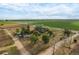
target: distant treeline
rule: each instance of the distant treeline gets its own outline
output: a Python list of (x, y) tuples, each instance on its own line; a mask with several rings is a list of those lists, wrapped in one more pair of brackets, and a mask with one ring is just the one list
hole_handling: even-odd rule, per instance
[(42, 21), (45, 20), (50, 21), (48, 20), (57, 21), (65, 21), (63, 20), (68, 21), (75, 21), (73, 20), (78, 21), (79, 21), (79, 19), (4, 19), (6, 20), (0, 19), (0, 21), (35, 21), (39, 20), (37, 21), (42, 20)]

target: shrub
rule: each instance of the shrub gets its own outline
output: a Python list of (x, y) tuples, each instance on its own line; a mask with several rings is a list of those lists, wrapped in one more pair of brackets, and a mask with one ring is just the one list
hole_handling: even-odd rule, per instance
[(65, 29), (64, 33), (64, 37), (65, 36), (69, 37), (71, 32), (69, 30)]
[(38, 39), (38, 37), (34, 35), (33, 35), (29, 38), (31, 39), (31, 43), (34, 44), (35, 44)]
[(52, 31), (48, 31), (48, 35), (50, 36), (53, 35)]
[(42, 39), (46, 45), (49, 41), (49, 36), (48, 35), (44, 35), (43, 34)]
[(35, 30), (39, 32), (40, 33), (44, 33), (49, 29), (45, 28), (41, 27), (43, 26), (36, 26)]

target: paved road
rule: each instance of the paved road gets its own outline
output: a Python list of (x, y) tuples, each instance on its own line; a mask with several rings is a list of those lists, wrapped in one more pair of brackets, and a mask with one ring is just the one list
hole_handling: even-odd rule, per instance
[(12, 38), (13, 42), (14, 41), (17, 48), (20, 52), (22, 55), (30, 55), (30, 53), (26, 50), (22, 44), (17, 38), (13, 37), (14, 36), (10, 33), (11, 32), (6, 29), (3, 30)]
[[(53, 45), (47, 49), (46, 50), (39, 53), (38, 55), (49, 55), (53, 54), (53, 48), (54, 46)], [(64, 44), (64, 40), (57, 42), (55, 45), (55, 49), (61, 48), (60, 47)], [(73, 35), (73, 36), (66, 39), (65, 40), (69, 40), (73, 39), (77, 36), (79, 36), (78, 32), (77, 34)]]

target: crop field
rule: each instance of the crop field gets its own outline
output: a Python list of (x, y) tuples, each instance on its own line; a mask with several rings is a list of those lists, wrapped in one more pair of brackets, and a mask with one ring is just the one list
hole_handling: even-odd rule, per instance
[(38, 23), (38, 21), (33, 24), (40, 24), (45, 25), (50, 27), (54, 27), (59, 28), (68, 29), (79, 30), (79, 21), (39, 21)]
[(37, 25), (43, 25), (51, 27), (59, 28), (68, 29), (79, 30), (79, 21), (77, 20), (67, 20), (69, 21), (65, 20), (18, 20), (14, 21), (1, 21), (0, 24), (5, 24), (3, 25), (10, 24), (18, 24), (16, 23), (23, 24), (29, 24), (27, 23), (33, 24), (37, 24), (35, 25), (39, 24)]
[(12, 37), (10, 37), (2, 30), (0, 30), (0, 48), (3, 47), (8, 46), (14, 44), (13, 40), (10, 38)]

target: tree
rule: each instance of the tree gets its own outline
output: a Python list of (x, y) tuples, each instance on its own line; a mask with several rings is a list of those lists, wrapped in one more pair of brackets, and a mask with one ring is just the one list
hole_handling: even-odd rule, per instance
[(23, 26), (21, 29), (21, 33), (20, 33), (23, 37), (26, 33), (26, 30)]
[(34, 35), (31, 35), (30, 40), (31, 38), (31, 43), (34, 44), (35, 44), (38, 39), (38, 37)]
[(21, 27), (20, 29), (16, 29), (16, 33), (14, 34), (19, 35), (17, 36), (23, 38), (26, 34), (30, 34), (32, 32), (28, 30), (30, 29), (26, 29), (25, 27)]
[(42, 39), (46, 45), (49, 41), (49, 36), (46, 34), (42, 36)]
[(31, 31), (30, 30), (30, 25), (27, 25), (27, 30)]
[(20, 30), (18, 29), (16, 29), (15, 35), (19, 35), (20, 34)]
[(7, 19), (4, 21), (9, 21)]
[(64, 32), (64, 36), (65, 36), (69, 37), (71, 32), (72, 31), (70, 31), (67, 29), (66, 28)]
[(37, 31), (40, 33), (45, 33), (48, 29), (41, 26), (36, 26), (35, 29)]
[(18, 29), (16, 29), (16, 33), (17, 33), (21, 30)]
[(37, 36), (40, 36), (42, 34), (38, 32), (39, 31), (33, 30), (32, 33), (33, 34)]
[(52, 31), (49, 30), (48, 33), (49, 36), (53, 35)]

